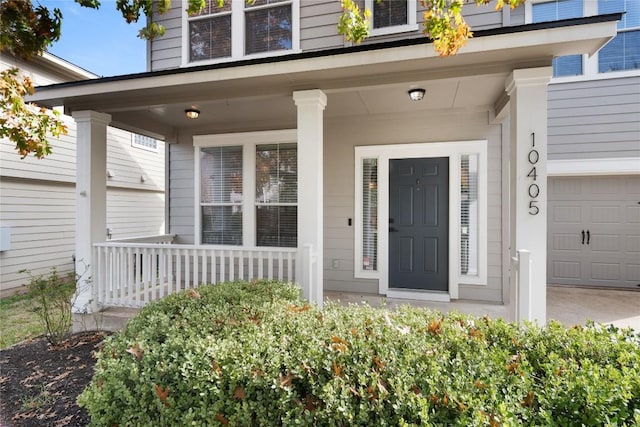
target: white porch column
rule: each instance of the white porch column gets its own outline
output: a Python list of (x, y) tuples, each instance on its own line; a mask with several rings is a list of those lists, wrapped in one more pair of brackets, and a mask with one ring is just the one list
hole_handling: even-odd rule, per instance
[[(535, 320), (541, 325), (546, 324), (546, 284), (547, 233), (547, 86), (552, 74), (552, 67), (514, 70), (506, 82), (506, 91), (510, 98), (510, 208), (509, 212), (510, 226), (510, 253), (513, 258), (517, 250), (525, 250), (530, 252), (531, 266), (531, 300), (515, 299), (515, 271), (510, 273), (511, 300), (516, 311), (516, 320)], [(518, 300), (530, 308), (529, 314), (524, 308), (518, 312)]]
[[(306, 244), (311, 244), (315, 259), (311, 273), (311, 282), (309, 288), (303, 287), (306, 298), (322, 307), (323, 299), (323, 123), (323, 112), (327, 102), (326, 95), (320, 90), (307, 90), (292, 93), (297, 109), (298, 176), (298, 248), (303, 248)], [(303, 272), (299, 266), (297, 273)], [(302, 277), (302, 274), (296, 276)]]
[(81, 275), (78, 281), (77, 292), (73, 307), (75, 313), (93, 312), (97, 310), (97, 304), (93, 295), (93, 283), (87, 280), (92, 277), (92, 244), (106, 241), (106, 193), (107, 127), (111, 120), (111, 115), (90, 111), (79, 111), (72, 113), (77, 125), (76, 150), (76, 216), (75, 239), (76, 274)]

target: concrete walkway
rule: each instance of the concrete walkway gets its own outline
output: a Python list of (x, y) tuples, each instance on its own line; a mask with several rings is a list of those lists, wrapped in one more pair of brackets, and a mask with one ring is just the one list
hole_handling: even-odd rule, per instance
[[(567, 326), (572, 326), (578, 324), (585, 324), (588, 319), (599, 323), (610, 324), (620, 327), (631, 327), (640, 332), (640, 291), (631, 290), (597, 289), (549, 285), (547, 289), (547, 320), (557, 320)], [(430, 302), (387, 298), (371, 294), (362, 294), (326, 291), (324, 296), (328, 300), (339, 301), (346, 304), (363, 302), (376, 307), (384, 304), (389, 307), (408, 304), (423, 307), (427, 307), (446, 312), (455, 310), (459, 312), (476, 315), (487, 315), (494, 318), (499, 317), (510, 320), (514, 319), (512, 311), (507, 305), (455, 300), (449, 303)]]
[[(597, 289), (549, 285), (547, 289), (547, 320), (555, 319), (567, 326), (582, 324), (589, 320), (621, 327), (631, 327), (640, 333), (640, 291), (631, 290)], [(327, 291), (324, 298), (329, 301), (339, 301), (344, 304), (365, 302), (374, 307), (385, 305), (392, 308), (401, 305), (412, 305), (431, 308), (446, 312), (454, 310), (459, 312), (482, 316), (487, 315), (492, 318), (501, 317), (509, 320), (513, 319), (512, 311), (507, 305), (467, 301), (453, 301), (449, 303), (443, 303), (387, 298), (378, 295)], [(74, 316), (74, 330), (78, 331), (97, 328), (114, 331), (122, 328), (129, 318), (137, 313), (137, 309), (111, 308), (91, 316)]]

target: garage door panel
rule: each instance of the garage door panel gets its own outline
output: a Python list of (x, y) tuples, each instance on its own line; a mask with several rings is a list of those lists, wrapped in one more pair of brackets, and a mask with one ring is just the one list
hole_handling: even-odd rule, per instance
[(554, 250), (563, 251), (579, 251), (581, 248), (581, 244), (578, 236), (574, 234), (561, 234), (557, 233), (553, 237), (552, 245)]
[(626, 268), (626, 273), (627, 281), (631, 282), (632, 285), (636, 284), (640, 284), (640, 264), (628, 264), (624, 267)]
[[(549, 177), (548, 258), (548, 283), (640, 289), (640, 175), (628, 176), (566, 177)], [(582, 235), (584, 230), (584, 242)]]
[(618, 263), (591, 263), (591, 279), (596, 280), (601, 280), (618, 281), (621, 279), (620, 274), (621, 265)]
[(622, 216), (620, 210), (621, 210), (620, 206), (614, 205), (605, 205), (603, 206), (593, 206), (590, 211), (591, 222), (595, 224), (619, 224)]
[(579, 262), (560, 261), (556, 261), (552, 263), (552, 274), (554, 278), (563, 279), (574, 279), (579, 280), (581, 277), (581, 267)]
[(622, 237), (618, 234), (597, 234), (591, 233), (591, 239), (590, 244), (592, 252), (614, 252), (618, 253), (621, 252)]
[(639, 258), (640, 256), (640, 236), (636, 235), (632, 235), (630, 236), (626, 236), (626, 248), (627, 252), (634, 254), (638, 254)]
[(581, 223), (583, 220), (582, 216), (583, 212), (580, 206), (555, 206), (552, 211), (552, 215), (555, 222), (566, 223), (572, 224)]

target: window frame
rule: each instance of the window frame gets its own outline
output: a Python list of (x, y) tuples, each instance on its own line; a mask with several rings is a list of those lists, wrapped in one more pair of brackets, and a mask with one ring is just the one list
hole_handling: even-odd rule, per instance
[[(488, 260), (487, 256), (488, 240), (487, 228), (488, 186), (488, 140), (474, 140), (472, 141), (460, 141), (364, 146), (355, 146), (355, 158), (354, 243), (354, 278), (378, 279), (380, 294), (389, 294), (388, 281), (388, 226), (389, 208), (388, 204), (389, 180), (389, 159), (409, 158), (449, 157), (449, 227), (448, 231), (449, 251), (449, 297), (457, 300), (459, 285), (487, 285)], [(478, 155), (478, 269), (475, 275), (462, 275), (460, 262), (462, 249), (460, 245), (461, 233), (460, 221), (461, 203), (460, 189), (461, 181), (461, 155), (474, 154)], [(374, 271), (362, 269), (363, 223), (363, 159), (376, 158), (378, 183), (377, 226), (378, 233), (377, 248), (378, 269)]]
[[(590, 56), (585, 54), (582, 57), (583, 71), (581, 75), (569, 76), (552, 77), (551, 83), (558, 83), (588, 81), (601, 80), (615, 78), (635, 77), (640, 76), (640, 69), (623, 70), (599, 73), (599, 52)], [(598, 4), (597, 0), (592, 1), (588, 0), (583, 0), (583, 16), (594, 16), (599, 14), (598, 9)], [(524, 5), (525, 17), (525, 24), (532, 24), (532, 9), (533, 4), (549, 2), (554, 0), (527, 0)], [(617, 33), (628, 31), (630, 29), (619, 29)], [(640, 28), (635, 27), (630, 31), (640, 31)]]
[(376, 0), (365, 0), (365, 8), (371, 11), (371, 18), (369, 31), (369, 35), (373, 37), (400, 33), (417, 31), (420, 27), (417, 23), (417, 0), (407, 0), (407, 23), (403, 25), (389, 26), (391, 27), (374, 28), (373, 15), (373, 7)]
[[(256, 149), (257, 145), (276, 144), (297, 143), (297, 129), (289, 129), (285, 130), (222, 134), (193, 135), (194, 157), (194, 241), (197, 245), (208, 246), (202, 244), (202, 219), (200, 210), (201, 190), (201, 178), (200, 149), (209, 147), (232, 146), (242, 146), (243, 162), (242, 175), (243, 183), (242, 216), (243, 225), (242, 230), (242, 245), (223, 245), (228, 248), (241, 247), (256, 247), (257, 228), (256, 207)], [(260, 248), (270, 248), (265, 245)]]
[[(181, 56), (181, 67), (187, 67), (237, 61), (243, 59), (251, 59), (276, 56), (280, 56), (300, 52), (300, 0), (286, 0), (281, 2), (253, 7), (246, 9), (244, 0), (227, 0), (231, 2), (231, 11), (218, 13), (220, 15), (231, 14), (231, 56), (227, 57), (215, 58), (196, 61), (190, 61), (190, 48), (189, 23), (194, 20), (205, 19), (209, 16), (219, 15), (215, 14), (195, 17), (189, 17), (185, 8), (181, 8), (182, 27)], [(245, 49), (246, 38), (245, 35), (245, 12), (274, 7), (280, 7), (284, 5), (290, 5), (292, 18), (292, 48), (287, 50), (279, 50), (245, 55)]]

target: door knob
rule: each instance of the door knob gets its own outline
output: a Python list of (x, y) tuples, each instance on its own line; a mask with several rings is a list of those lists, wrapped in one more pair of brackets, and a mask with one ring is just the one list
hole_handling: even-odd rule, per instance
[(399, 230), (393, 227), (389, 227), (389, 232), (398, 232)]

